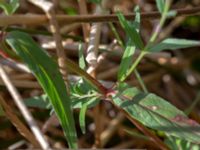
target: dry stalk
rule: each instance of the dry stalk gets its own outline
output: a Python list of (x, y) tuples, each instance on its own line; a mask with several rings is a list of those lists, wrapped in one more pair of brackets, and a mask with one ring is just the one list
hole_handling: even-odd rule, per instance
[(73, 31), (81, 26), (81, 24), (79, 23), (74, 23), (72, 24), (63, 26), (60, 30), (60, 33), (65, 34)]
[(102, 146), (103, 148), (110, 139), (115, 132), (118, 128), (120, 125), (120, 124), (124, 119), (124, 114), (123, 116), (120, 112), (120, 114), (118, 114), (116, 118), (111, 121), (110, 122), (107, 128), (107, 129), (102, 132), (100, 137)]
[(32, 143), (35, 148), (41, 148), (39, 143), (38, 142), (35, 137), (23, 123), (13, 111), (13, 107), (12, 109), (6, 102), (0, 94), (0, 104), (4, 109), (4, 113), (5, 111), (6, 116), (16, 128), (22, 136), (23, 136), (31, 143)]
[(50, 29), (53, 35), (56, 45), (56, 50), (58, 58), (58, 63), (60, 70), (60, 71), (65, 82), (65, 84), (67, 88), (67, 92), (69, 93), (69, 89), (68, 78), (67, 79), (68, 73), (66, 69), (66, 57), (63, 46), (62, 45), (62, 39), (60, 34), (59, 27), (58, 23), (56, 19), (56, 16), (54, 8), (54, 4), (51, 2), (44, 0), (29, 0), (30, 2), (39, 7), (46, 13), (46, 15), (49, 20), (50, 25)]
[(42, 148), (43, 149), (48, 149), (50, 148), (49, 145), (45, 139), (43, 134), (41, 132), (36, 122), (29, 111), (28, 110), (26, 106), (24, 105), (23, 100), (21, 96), (17, 90), (13, 85), (7, 74), (4, 70), (1, 64), (0, 66), (0, 75), (2, 79), (9, 91), (14, 100), (14, 101), (18, 107), (26, 121), (36, 138), (40, 144), (40, 145)]
[[(86, 0), (78, 0), (79, 8), (80, 11), (80, 15), (87, 15), (88, 13), (87, 9)], [(84, 41), (87, 42), (88, 42), (89, 34), (90, 25), (88, 24), (82, 24), (83, 33), (84, 37)]]
[[(19, 80), (11, 79), (12, 84), (16, 87), (19, 88), (28, 88), (41, 89), (41, 87), (38, 83), (38, 82), (33, 81), (21, 80), (22, 81)], [(0, 79), (0, 85), (3, 86), (1, 85), (5, 86), (6, 85), (2, 79)]]
[[(91, 74), (95, 79), (96, 77), (96, 72), (95, 72), (98, 62), (97, 64), (98, 50), (100, 39), (101, 27), (101, 23), (93, 23), (91, 26), (90, 34), (86, 57), (86, 61), (88, 62), (89, 66), (89, 68), (93, 68), (90, 70), (88, 68), (87, 72)], [(95, 142), (93, 146), (93, 148), (100, 148), (101, 146), (101, 144), (100, 135), (102, 131), (101, 118), (100, 109), (101, 111), (101, 106), (99, 105), (97, 105), (94, 109), (93, 111), (95, 115), (94, 119), (95, 127)], [(101, 8), (98, 6), (97, 6), (95, 14), (101, 14), (103, 12)]]
[[(21, 25), (40, 25), (47, 24), (48, 22), (48, 17), (47, 19), (46, 15), (37, 15), (30, 14), (26, 15), (19, 15), (5, 16), (1, 15), (0, 18), (0, 27), (3, 27), (16, 24)], [(75, 16), (63, 15), (57, 15), (55, 16), (58, 21), (59, 22), (70, 23), (85, 23), (104, 22), (118, 22), (118, 17), (114, 14), (110, 14), (112, 15), (79, 15)], [(191, 8), (187, 8), (175, 9), (174, 11), (178, 12), (176, 16), (191, 16), (198, 15), (200, 12), (200, 7), (195, 7)], [(152, 12), (142, 12), (141, 14), (141, 18), (144, 19), (156, 19), (160, 18), (160, 14), (158, 11), (154, 11)], [(129, 20), (133, 20), (135, 16), (134, 12), (129, 14), (125, 14), (125, 17)], [(33, 0), (28, 0), (31, 1), (35, 1)]]
[(6, 65), (16, 70), (28, 73), (31, 73), (30, 69), (25, 65), (21, 63), (19, 63), (10, 59), (0, 59), (0, 63), (4, 65)]

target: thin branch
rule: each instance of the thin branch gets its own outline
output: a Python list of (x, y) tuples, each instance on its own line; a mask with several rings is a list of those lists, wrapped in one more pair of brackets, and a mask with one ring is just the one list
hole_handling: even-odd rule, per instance
[[(92, 68), (90, 73), (92, 77), (96, 78), (96, 70), (98, 62), (97, 63), (98, 53), (98, 49), (100, 42), (100, 37), (102, 24), (100, 23), (94, 23), (91, 25), (89, 41), (88, 46), (86, 53), (86, 60), (89, 66), (89, 67), (87, 70), (88, 74), (89, 72), (89, 68)], [(93, 109), (94, 116), (93, 119), (94, 119), (95, 127), (95, 142), (93, 146), (93, 148), (101, 148), (101, 144), (100, 135), (102, 131), (101, 116), (101, 107), (102, 106), (98, 105)], [(102, 14), (103, 12), (102, 8), (98, 5), (96, 7), (95, 14)]]
[(0, 63), (4, 65), (10, 66), (10, 67), (15, 69), (16, 70), (28, 73), (31, 73), (30, 69), (28, 67), (21, 63), (19, 63), (10, 59), (1, 59), (0, 57)]
[[(87, 15), (88, 14), (86, 0), (78, 0), (79, 7), (80, 15)], [(88, 24), (82, 24), (82, 28), (85, 42), (88, 42), (89, 33), (90, 25)]]
[(43, 134), (41, 132), (36, 122), (27, 108), (24, 104), (21, 96), (18, 92), (17, 90), (13, 85), (7, 74), (4, 70), (1, 64), (0, 65), (0, 75), (5, 84), (13, 98), (15, 102), (25, 119), (30, 128), (43, 149), (48, 149), (50, 148), (49, 145), (45, 139)]
[(65, 82), (66, 87), (69, 94), (69, 82), (67, 77), (68, 75), (66, 63), (66, 57), (63, 46), (62, 45), (62, 39), (61, 37), (58, 23), (56, 19), (56, 16), (54, 8), (54, 4), (51, 2), (44, 0), (29, 0), (30, 2), (39, 7), (45, 12), (47, 17), (49, 20), (50, 25), (50, 29), (53, 35), (56, 45), (56, 50), (58, 58), (58, 64), (60, 69), (60, 73), (61, 73), (63, 78)]
[(107, 143), (107, 141), (108, 143), (110, 139), (114, 134), (124, 119), (125, 118), (124, 115), (123, 116), (120, 112), (114, 119), (110, 121), (107, 128), (105, 128), (107, 129), (103, 131), (100, 137), (101, 139), (101, 143), (103, 148)]
[(13, 111), (13, 108), (8, 105), (1, 95), (0, 96), (0, 104), (4, 109), (4, 113), (5, 111), (6, 116), (16, 128), (22, 136), (24, 136), (29, 142), (33, 144), (35, 148), (41, 148), (39, 143), (38, 142), (35, 137), (23, 123)]
[[(48, 22), (48, 17), (47, 19), (46, 15), (37, 15), (30, 14), (26, 15), (19, 15), (5, 16), (1, 15), (0, 18), (0, 26), (7, 26), (16, 24), (27, 25), (38, 25), (47, 24)], [(117, 15), (113, 14), (109, 15), (79, 15), (75, 16), (63, 15), (57, 15), (55, 16), (58, 22), (69, 23), (78, 23), (105, 22), (118, 22), (118, 18)], [(193, 8), (186, 8), (176, 9), (172, 10), (177, 12), (176, 16), (189, 16), (198, 15), (200, 12), (200, 7), (195, 7)], [(153, 11), (151, 12), (142, 12), (141, 14), (141, 18), (144, 19), (157, 19), (161, 17), (159, 12), (157, 11)], [(126, 19), (131, 20), (133, 20), (135, 16), (134, 12), (129, 14), (126, 14), (124, 15)], [(172, 16), (171, 16), (172, 18), (174, 17)]]

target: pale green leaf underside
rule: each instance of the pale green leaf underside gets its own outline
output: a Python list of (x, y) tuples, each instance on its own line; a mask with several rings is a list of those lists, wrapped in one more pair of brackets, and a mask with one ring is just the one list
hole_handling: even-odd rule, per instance
[(175, 50), (179, 49), (192, 47), (199, 46), (200, 46), (200, 41), (191, 40), (183, 39), (171, 38), (167, 38), (149, 49), (148, 51), (153, 52), (159, 52), (163, 50)]
[(168, 102), (154, 94), (148, 94), (141, 92), (135, 88), (127, 88), (122, 92), (117, 94), (113, 99), (114, 99), (114, 103), (127, 112), (134, 118), (141, 122), (142, 123), (146, 126), (157, 130), (163, 131), (167, 134), (175, 136), (192, 142), (199, 143), (200, 143), (200, 127), (197, 123), (192, 120), (188, 119), (186, 115)]
[(72, 112), (70, 99), (66, 91), (67, 91), (64, 82), (60, 73), (57, 65), (44, 50), (39, 47), (28, 34), (22, 32), (16, 31), (12, 31), (7, 35), (6, 40), (6, 41), (11, 48), (16, 51), (16, 52), (28, 66), (30, 69), (34, 74), (48, 96), (53, 107), (59, 119), (62, 126), (70, 148), (77, 148), (77, 139), (73, 116)]
[(7, 15), (11, 15), (12, 14), (18, 9), (19, 5), (19, 0), (10, 0), (10, 2), (8, 3), (0, 1), (0, 8), (2, 8), (6, 14)]

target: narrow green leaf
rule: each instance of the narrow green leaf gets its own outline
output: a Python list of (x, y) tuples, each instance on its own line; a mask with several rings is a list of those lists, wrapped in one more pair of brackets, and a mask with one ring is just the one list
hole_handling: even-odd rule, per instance
[(2, 8), (6, 14), (7, 15), (11, 15), (12, 14), (18, 9), (19, 5), (19, 0), (10, 0), (9, 3), (6, 2), (2, 0), (0, 2), (0, 8)]
[(165, 0), (156, 0), (156, 4), (158, 9), (160, 13), (163, 13), (165, 4)]
[(6, 37), (6, 41), (11, 48), (16, 51), (17, 54), (19, 55), (32, 71), (48, 96), (53, 107), (55, 112), (56, 113), (63, 128), (66, 137), (70, 148), (76, 149), (77, 147), (77, 138), (74, 121), (73, 115), (71, 107), (71, 101), (66, 91), (67, 91), (64, 82), (60, 73), (57, 65), (43, 49), (37, 45), (29, 35), (25, 33), (17, 31), (14, 31), (9, 33)]
[(124, 53), (122, 59), (122, 60), (119, 67), (118, 76), (118, 80), (120, 81), (127, 77), (127, 74), (131, 65), (133, 58), (134, 52), (135, 54), (135, 49), (136, 49), (135, 47), (130, 40), (129, 40)]
[(84, 70), (86, 69), (86, 65), (83, 51), (83, 45), (81, 44), (79, 44), (79, 67)]
[[(118, 80), (121, 81), (127, 77), (128, 75), (129, 69), (133, 61), (133, 56), (135, 52), (136, 47), (135, 46), (133, 42), (131, 41), (133, 40), (129, 40), (127, 44), (126, 48), (122, 57), (122, 61), (121, 61), (118, 73)], [(134, 10), (136, 15), (135, 18), (135, 19), (132, 23), (131, 29), (132, 28), (134, 31), (135, 29), (137, 33), (139, 33), (140, 27), (140, 17), (139, 6), (136, 6)]]
[(128, 36), (129, 36), (131, 40), (135, 45), (138, 49), (143, 49), (144, 47), (143, 41), (142, 40), (138, 32), (137, 31), (136, 27), (135, 27), (128, 22), (125, 18), (122, 13), (118, 12), (117, 15), (121, 25), (125, 31)]
[(133, 23), (133, 27), (135, 28), (138, 33), (139, 33), (140, 29), (140, 20), (141, 22), (140, 9), (138, 5), (134, 8), (135, 15), (135, 19)]
[(120, 92), (113, 97), (113, 100), (115, 104), (119, 107), (123, 109), (132, 117), (136, 119), (146, 126), (151, 128), (154, 129), (165, 132), (166, 134), (170, 135), (196, 143), (200, 143), (199, 138), (200, 140), (200, 125), (194, 121), (188, 118), (187, 117), (184, 113), (168, 102), (154, 94), (149, 94), (141, 92), (138, 89), (134, 88), (129, 88), (125, 86), (124, 88), (120, 89)]
[(85, 125), (85, 116), (87, 108), (87, 103), (84, 103), (80, 111), (79, 118), (80, 127), (83, 134), (85, 134), (86, 130)]
[(158, 52), (164, 50), (173, 50), (185, 48), (200, 46), (200, 41), (191, 40), (183, 39), (170, 38), (166, 39), (157, 44), (149, 49), (148, 51), (151, 52)]

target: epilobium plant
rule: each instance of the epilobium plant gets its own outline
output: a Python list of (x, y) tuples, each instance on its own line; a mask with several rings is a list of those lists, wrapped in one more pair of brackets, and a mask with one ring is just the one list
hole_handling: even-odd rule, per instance
[[(132, 87), (125, 83), (125, 81), (130, 74), (134, 71), (144, 56), (149, 53), (158, 52), (164, 50), (173, 50), (195, 46), (199, 46), (200, 42), (191, 40), (171, 38), (164, 39), (162, 42), (156, 43), (157, 37), (168, 15), (170, 5), (170, 1), (157, 0), (157, 5), (161, 15), (161, 19), (159, 24), (149, 41), (145, 46), (140, 35), (140, 14), (138, 6), (135, 9), (136, 16), (134, 21), (127, 21), (122, 13), (118, 12), (119, 21), (124, 30), (129, 38), (123, 55), (118, 74), (118, 80), (114, 88), (108, 89), (95, 79), (92, 77), (84, 70), (85, 66), (84, 57), (80, 48), (80, 55), (79, 66), (70, 60), (66, 59), (67, 69), (68, 69), (76, 73), (82, 77), (77, 83), (71, 83), (70, 89), (70, 93), (68, 94), (63, 80), (58, 67), (54, 60), (26, 33), (18, 31), (12, 31), (8, 33), (2, 42), (1, 47), (2, 50), (9, 51), (13, 50), (27, 65), (33, 73), (44, 90), (46, 95), (41, 96), (40, 99), (45, 101), (39, 101), (33, 98), (26, 101), (26, 106), (38, 106), (44, 108), (50, 103), (62, 126), (70, 148), (77, 149), (77, 137), (72, 109), (75, 108), (80, 108), (79, 122), (83, 133), (85, 133), (85, 114), (87, 109), (98, 105), (100, 100), (107, 100), (120, 110), (131, 120), (137, 125), (138, 122), (152, 129), (164, 132), (169, 137), (168, 142), (169, 144), (171, 139), (177, 138), (194, 143), (200, 143), (200, 125), (186, 116), (185, 113), (178, 109), (167, 101), (155, 94), (141, 91), (135, 87)], [(140, 49), (140, 54), (135, 61), (132, 59), (136, 49)]]

